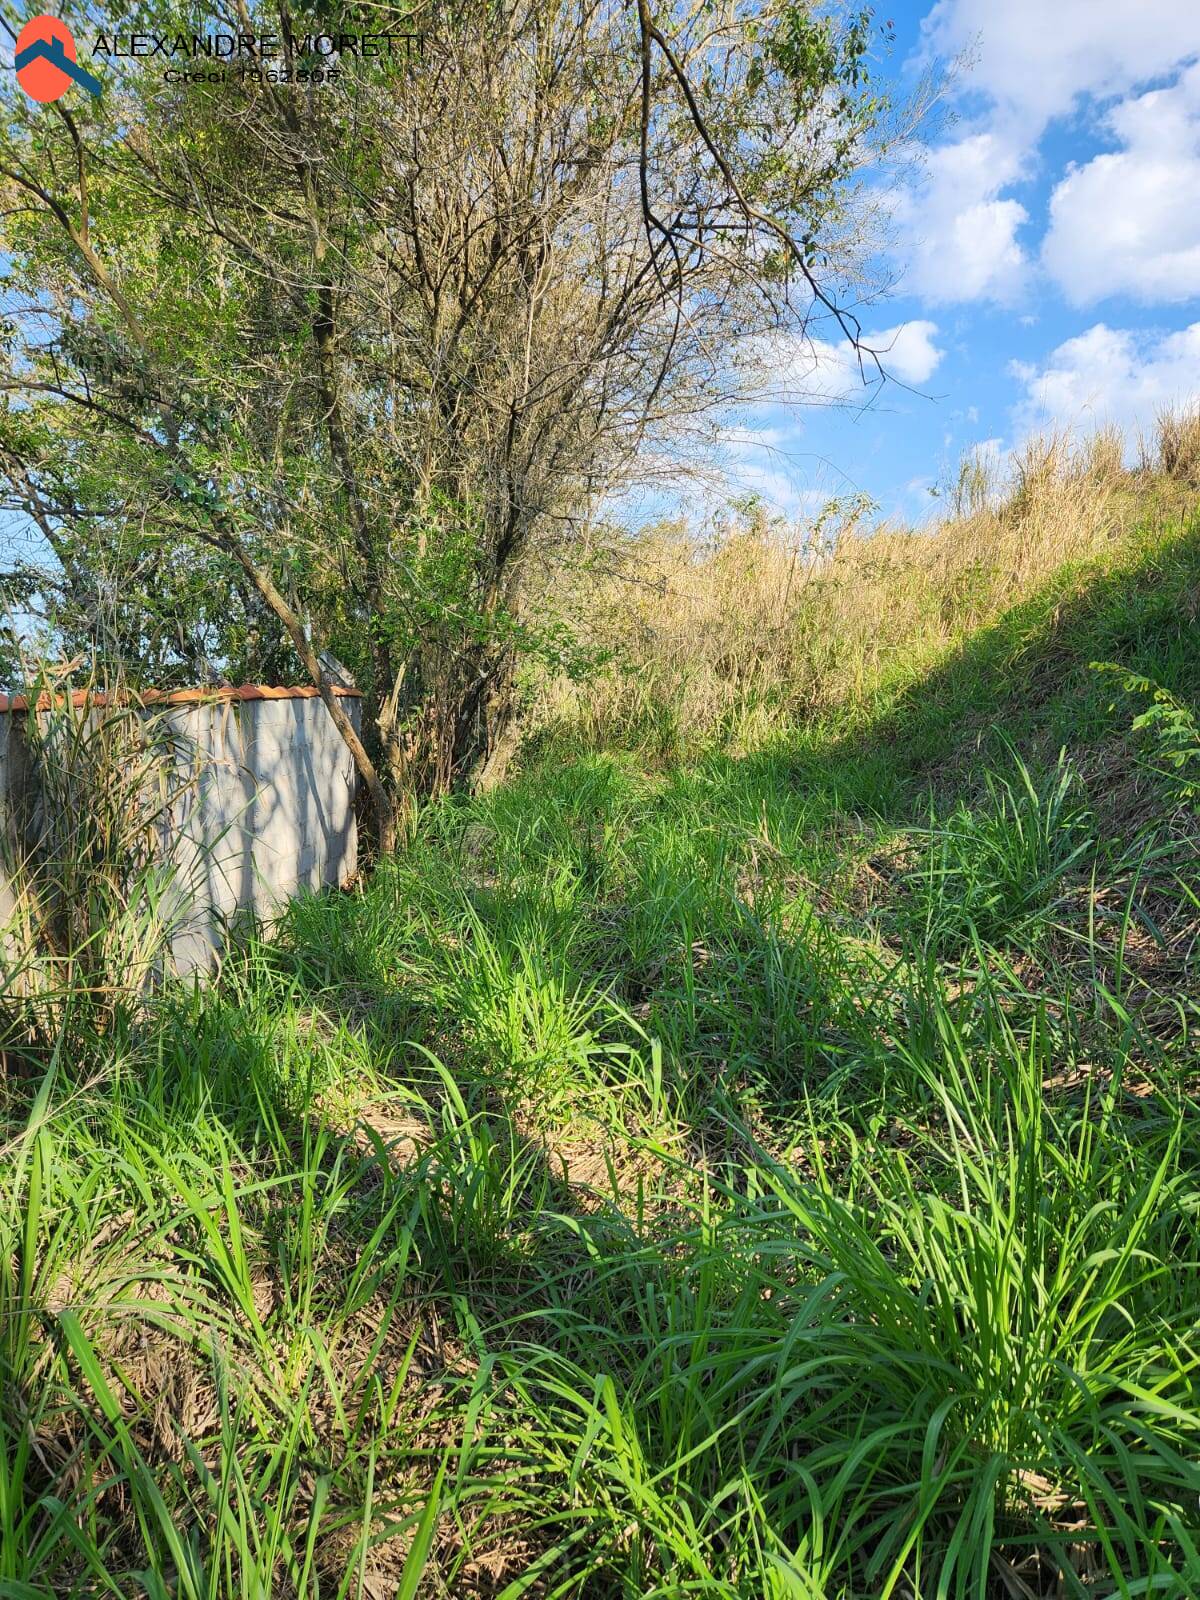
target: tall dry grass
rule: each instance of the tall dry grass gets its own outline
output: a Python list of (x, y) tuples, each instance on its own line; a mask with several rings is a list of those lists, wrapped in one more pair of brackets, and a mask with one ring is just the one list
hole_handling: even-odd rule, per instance
[(1123, 438), (1112, 428), (1080, 440), (1060, 430), (1031, 439), (1005, 466), (983, 454), (967, 458), (946, 497), (947, 515), (930, 527), (869, 526), (860, 503), (832, 503), (816, 521), (798, 528), (753, 515), (703, 543), (684, 525), (659, 526), (619, 546), (612, 567), (573, 598), (588, 641), (611, 651), (611, 665), (582, 685), (559, 681), (545, 695), (540, 713), (544, 720), (593, 746), (628, 744), (665, 753), (714, 736), (750, 743), (780, 723), (855, 706), (889, 684), (914, 677), (1069, 564), (1091, 561), (1113, 551), (1144, 508), (1152, 479), (1188, 478), (1192, 435), (1176, 413), (1161, 418), (1153, 459), (1136, 472), (1125, 469)]
[(32, 664), (25, 676), (29, 710), (5, 712), (3, 782), (0, 791), (0, 1047), (17, 1043), (52, 1045), (82, 1014), (93, 1029), (139, 999), (149, 982), (166, 969), (171, 941), (189, 902), (175, 868), (163, 852), (173, 814), (197, 781), (196, 765), (168, 710), (147, 709), (123, 681), (88, 678), (82, 684), (65, 672)]
[(1149, 448), (1143, 440), (1142, 452), (1144, 465), (1200, 489), (1200, 401), (1186, 405), (1166, 407), (1159, 411)]

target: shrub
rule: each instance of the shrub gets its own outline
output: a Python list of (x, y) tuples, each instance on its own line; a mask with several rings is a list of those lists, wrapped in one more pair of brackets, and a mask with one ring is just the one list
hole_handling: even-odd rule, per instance
[(1154, 680), (1113, 663), (1093, 662), (1093, 670), (1117, 675), (1126, 693), (1149, 699), (1151, 704), (1132, 720), (1132, 730), (1147, 733), (1153, 748), (1155, 761), (1163, 764), (1154, 769), (1174, 802), (1200, 808), (1200, 724), (1193, 709)]

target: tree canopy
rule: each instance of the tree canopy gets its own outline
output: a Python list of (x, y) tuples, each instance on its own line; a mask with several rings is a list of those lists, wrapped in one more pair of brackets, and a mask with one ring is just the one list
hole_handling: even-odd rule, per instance
[[(397, 798), (475, 779), (495, 755), (513, 712), (513, 666), (528, 653), (569, 660), (570, 635), (520, 602), (531, 564), (543, 551), (576, 547), (614, 488), (678, 465), (755, 375), (764, 336), (832, 317), (855, 340), (852, 304), (864, 255), (859, 177), (887, 145), (889, 109), (868, 81), (876, 30), (869, 12), (780, 0), (473, 0), (361, 10), (360, 28), (403, 41), (377, 54), (320, 43), (345, 26), (329, 6), (251, 10), (239, 1), (202, 22), (173, 4), (146, 4), (126, 28), (169, 43), (214, 32), (281, 42), (184, 83), (192, 59), (91, 55), (105, 92), (36, 106), (10, 85), (0, 157), (4, 202), (0, 462), (9, 505), (37, 523), (49, 559), (10, 574), (28, 606), (40, 599), (65, 647), (118, 655), (125, 669), (159, 684), (219, 676), (277, 677), (297, 667), (325, 692), (333, 655), (365, 690), (367, 713), (361, 742), (327, 694), (374, 799), (385, 844), (394, 830)], [(96, 22), (67, 17), (90, 46)], [(333, 67), (332, 82), (295, 80)]]

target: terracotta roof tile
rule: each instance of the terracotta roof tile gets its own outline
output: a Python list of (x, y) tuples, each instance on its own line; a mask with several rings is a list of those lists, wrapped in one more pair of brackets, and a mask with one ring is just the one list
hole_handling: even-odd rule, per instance
[[(117, 703), (131, 702), (146, 705), (194, 705), (227, 702), (318, 698), (319, 691), (310, 686), (279, 687), (260, 685), (244, 685), (164, 691), (151, 689), (138, 694), (131, 693), (117, 697)], [(100, 707), (108, 705), (113, 697), (103, 693), (82, 690), (73, 692), (70, 697), (72, 706), (81, 707), (91, 704)], [(29, 711), (28, 696), (0, 694), (0, 713)], [(332, 694), (339, 697), (361, 698), (360, 690), (331, 685)], [(43, 692), (37, 698), (37, 710), (48, 709), (53, 701), (60, 701), (62, 697)]]

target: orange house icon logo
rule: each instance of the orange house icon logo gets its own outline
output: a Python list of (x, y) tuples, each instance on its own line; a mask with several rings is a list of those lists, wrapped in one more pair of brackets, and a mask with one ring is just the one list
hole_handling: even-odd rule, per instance
[(16, 39), (14, 62), (18, 82), (27, 95), (42, 104), (58, 100), (75, 82), (97, 97), (101, 91), (101, 84), (95, 76), (77, 64), (75, 42), (69, 27), (58, 18), (43, 14), (27, 21)]

